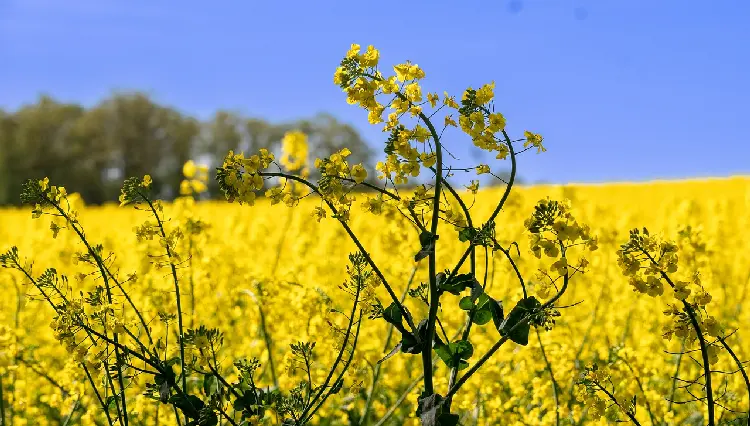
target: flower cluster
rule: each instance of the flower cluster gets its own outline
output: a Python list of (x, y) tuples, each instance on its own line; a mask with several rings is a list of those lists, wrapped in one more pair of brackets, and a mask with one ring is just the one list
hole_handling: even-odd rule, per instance
[[(543, 254), (548, 257), (557, 260), (550, 266), (550, 271), (554, 271), (561, 276), (568, 274), (570, 265), (566, 256), (566, 251), (572, 247), (582, 246), (591, 251), (597, 250), (598, 246), (597, 238), (591, 234), (588, 224), (579, 224), (572, 215), (570, 202), (566, 200), (562, 202), (546, 199), (538, 202), (531, 217), (525, 220), (524, 225), (529, 234), (531, 251), (536, 258), (541, 258)], [(589, 264), (583, 256), (574, 269), (581, 270)]]
[(189, 196), (195, 194), (199, 194), (207, 190), (208, 172), (208, 167), (204, 165), (198, 165), (192, 160), (188, 160), (183, 166), (183, 175), (185, 179), (181, 181), (180, 188), (180, 194), (184, 196)]
[(264, 180), (260, 172), (268, 168), (275, 158), (273, 154), (266, 149), (261, 149), (258, 153), (246, 158), (243, 153), (235, 154), (232, 150), (228, 153), (224, 160), (222, 167), (218, 169), (216, 178), (222, 191), (230, 203), (236, 200), (241, 204), (246, 203), (249, 205), (254, 205), (256, 198), (256, 192), (262, 189), (264, 185)]

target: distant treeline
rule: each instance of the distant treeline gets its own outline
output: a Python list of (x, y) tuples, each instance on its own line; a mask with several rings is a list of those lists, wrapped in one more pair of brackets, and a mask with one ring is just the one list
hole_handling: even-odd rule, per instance
[[(374, 164), (374, 152), (354, 128), (327, 114), (321, 114), (311, 118), (287, 123), (270, 123), (262, 119), (247, 117), (235, 112), (219, 110), (209, 120), (203, 121), (185, 114), (171, 107), (157, 104), (146, 93), (117, 93), (89, 109), (77, 104), (59, 102), (47, 96), (40, 97), (36, 103), (24, 106), (15, 111), (0, 111), (0, 204), (19, 204), (20, 185), (25, 179), (49, 177), (51, 182), (65, 186), (68, 192), (79, 192), (87, 203), (95, 204), (117, 200), (121, 183), (125, 177), (151, 175), (156, 189), (161, 197), (169, 199), (177, 195), (182, 175), (182, 165), (188, 160), (193, 159), (213, 167), (221, 163), (228, 150), (252, 152), (265, 148), (278, 152), (283, 135), (287, 130), (298, 129), (308, 134), (310, 146), (310, 160), (326, 155), (348, 146), (353, 153), (349, 159), (355, 163)], [(209, 183), (209, 196), (219, 196), (215, 181)]]

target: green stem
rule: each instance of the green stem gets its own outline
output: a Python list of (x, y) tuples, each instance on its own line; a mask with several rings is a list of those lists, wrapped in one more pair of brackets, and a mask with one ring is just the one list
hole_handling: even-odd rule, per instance
[(681, 364), (682, 358), (684, 354), (685, 347), (685, 343), (686, 337), (682, 343), (680, 351), (677, 358), (675, 372), (673, 378), (672, 385), (669, 398), (668, 399), (667, 413), (671, 412), (676, 391), (677, 387), (678, 377)]
[[(719, 337), (719, 340), (724, 348), (725, 348), (737, 365), (745, 382), (747, 391), (748, 391), (749, 403), (750, 405), (750, 380), (742, 362), (739, 359), (735, 353), (731, 348), (725, 341), (724, 337)], [(750, 426), (750, 407), (749, 405), (747, 415), (747, 425)]]
[[(376, 386), (379, 380), (382, 366), (382, 363), (379, 363), (374, 367), (373, 380), (367, 394), (367, 398), (365, 403), (365, 407), (360, 417), (359, 426), (366, 426), (369, 422), (369, 412), (373, 403)], [(403, 294), (402, 293), (401, 302), (403, 303), (410, 287), (416, 274), (417, 268), (413, 268)], [(389, 349), (393, 334), (394, 328), (393, 324), (389, 324), (386, 340), (383, 351), (385, 352)]]
[[(394, 303), (396, 304), (413, 332), (415, 332), (416, 328), (411, 315), (404, 305), (400, 302), (393, 289), (369, 253), (364, 247), (349, 225), (346, 222), (339, 220), (339, 222), (345, 230), (350, 238), (355, 244), (358, 250), (363, 256), (380, 280)], [(259, 172), (259, 175), (271, 177), (281, 177), (298, 182), (306, 186), (321, 197), (334, 215), (338, 215), (338, 211), (333, 204), (322, 195), (318, 187), (305, 179), (297, 176), (279, 172)]]
[[(354, 352), (358, 341), (363, 312), (360, 310), (359, 318), (357, 322), (357, 326), (352, 341), (352, 348), (341, 372), (334, 381), (334, 386), (341, 381), (343, 386), (343, 377), (348, 370), (354, 358)], [(328, 389), (326, 393), (313, 410), (309, 413), (307, 418), (303, 418), (302, 424), (306, 424), (322, 406), (333, 393), (333, 389)]]
[[(508, 336), (512, 334), (516, 329), (528, 323), (530, 319), (530, 315), (527, 315), (517, 323), (499, 340), (459, 379), (453, 387), (451, 387), (445, 397), (446, 400), (452, 397), (468, 380), (472, 376), (477, 372), (508, 339)], [(540, 308), (540, 311), (544, 311), (550, 307), (564, 294), (568, 287), (569, 281), (569, 275), (567, 272), (563, 277), (563, 284), (558, 292)]]
[(535, 329), (537, 337), (545, 364), (545, 367), (550, 376), (553, 386), (552, 388), (553, 392), (553, 396), (555, 403), (555, 413), (556, 425), (559, 426), (560, 424), (560, 406), (558, 392), (559, 387), (554, 375), (552, 367), (550, 361), (549, 361), (543, 344), (538, 329)]
[[(699, 341), (703, 363), (703, 367), (705, 379), (705, 388), (708, 416), (708, 426), (715, 426), (715, 405), (712, 387), (711, 370), (708, 355), (707, 345), (706, 341), (696, 317), (693, 307), (684, 299), (682, 299), (683, 309), (688, 316), (692, 326), (695, 331)], [(673, 282), (666, 272), (660, 269), (659, 270), (661, 276), (673, 289), (675, 286)], [(658, 262), (645, 250), (641, 250), (655, 266), (659, 267)]]
[(113, 425), (112, 421), (107, 404), (106, 404), (101, 396), (89, 371), (85, 364), (81, 364), (82, 367), (87, 377), (87, 378), (91, 385), (97, 399), (101, 405), (107, 419), (109, 425), (111, 426)]
[[(427, 337), (422, 354), (422, 359), (424, 374), (424, 393), (428, 396), (434, 394), (433, 379), (433, 365), (431, 361), (432, 357), (433, 344), (436, 332), (435, 328), (440, 296), (437, 285), (437, 245), (441, 188), (443, 181), (443, 171), (442, 148), (439, 136), (429, 118), (420, 112), (420, 116), (427, 126), (435, 143), (436, 163), (435, 181), (433, 205), (433, 211), (430, 230), (433, 240), (433, 247), (428, 257), (429, 289), (430, 294), (428, 315), (427, 322)], [(400, 92), (401, 98), (405, 98)]]
[(631, 421), (637, 426), (641, 426), (641, 425), (636, 418), (633, 413), (629, 411), (624, 409), (616, 399), (613, 394), (600, 384), (596, 383), (599, 388), (613, 403), (619, 407), (622, 412), (626, 414)]
[(0, 425), (4, 425), (5, 423), (5, 403), (3, 389), (3, 375), (0, 375)]
[[(74, 223), (58, 203), (48, 200), (58, 211), (61, 215), (67, 219), (78, 236), (80, 240), (84, 243), (89, 253), (95, 260), (100, 271), (105, 284), (105, 287), (108, 303), (113, 305), (113, 299), (107, 271), (104, 264), (103, 260), (100, 256), (91, 246), (83, 233), (82, 229)], [(122, 370), (123, 362), (119, 348), (115, 345), (115, 355), (117, 366), (117, 374), (118, 382), (121, 392), (122, 411), (119, 418), (120, 422), (127, 426), (129, 421), (123, 375)], [(116, 344), (120, 342), (117, 333), (114, 332), (113, 339)], [(120, 409), (120, 405), (116, 404), (119, 413)], [(122, 413), (125, 413), (123, 420)]]
[[(187, 393), (188, 390), (186, 381), (187, 373), (185, 366), (185, 349), (183, 325), (183, 318), (181, 302), (180, 288), (175, 265), (173, 261), (173, 254), (169, 245), (163, 223), (150, 198), (143, 197), (157, 221), (161, 236), (164, 240), (165, 248), (169, 261), (170, 267), (175, 289), (175, 295), (177, 311), (178, 327), (180, 354), (181, 378), (183, 391)], [(185, 421), (187, 422), (187, 416)]]
[(383, 426), (387, 420), (389, 420), (415, 387), (422, 381), (423, 377), (421, 374), (418, 378), (411, 382), (404, 392), (400, 396), (384, 415), (374, 426)]
[(643, 396), (645, 406), (649, 416), (652, 425), (656, 425), (658, 424), (655, 418), (648, 399), (644, 388), (640, 379), (633, 368), (628, 361), (623, 358), (619, 358), (622, 360), (633, 376), (640, 391)]
[(354, 301), (348, 324), (342, 344), (337, 356), (324, 382), (310, 404), (308, 404), (300, 416), (300, 419), (305, 419), (307, 415), (318, 400), (327, 389), (335, 371), (342, 359), (350, 336), (358, 304), (361, 287), (358, 283)]

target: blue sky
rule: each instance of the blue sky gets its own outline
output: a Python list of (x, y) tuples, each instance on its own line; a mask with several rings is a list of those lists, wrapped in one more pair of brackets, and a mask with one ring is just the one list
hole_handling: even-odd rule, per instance
[[(333, 71), (351, 43), (373, 44), (382, 51), (381, 63), (388, 66), (409, 59), (426, 69), (425, 90), (460, 94), (466, 87), (496, 81), (497, 109), (505, 114), (511, 134), (520, 135), (526, 128), (545, 135), (548, 153), (523, 157), (519, 174), (529, 181), (574, 182), (628, 181), (750, 174), (748, 99), (750, 95), (750, 0), (611, 0), (379, 1), (375, 2), (211, 0), (0, 0), (0, 106), (11, 109), (35, 100), (42, 91), (61, 100), (93, 104), (115, 90), (146, 90), (157, 100), (203, 118), (222, 107), (275, 121), (290, 120), (326, 111), (355, 126), (373, 146), (381, 147), (385, 135), (366, 121), (366, 112), (349, 105), (332, 81)], [(471, 160), (471, 142), (455, 133), (445, 143), (463, 163)]]

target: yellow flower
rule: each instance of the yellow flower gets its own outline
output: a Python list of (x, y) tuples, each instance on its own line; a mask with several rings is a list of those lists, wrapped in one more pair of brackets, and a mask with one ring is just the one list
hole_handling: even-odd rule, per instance
[(359, 53), (361, 46), (358, 44), (351, 44), (350, 50), (347, 52), (346, 56), (347, 58), (351, 58), (356, 57)]
[(424, 71), (415, 64), (407, 63), (400, 64), (393, 67), (396, 73), (396, 77), (399, 81), (403, 82), (408, 80), (424, 78), (425, 74)]
[(432, 108), (433, 106), (433, 109), (436, 105), (439, 99), (439, 96), (435, 93), (428, 93), (427, 98)]
[(314, 208), (313, 215), (319, 223), (323, 218), (327, 217), (326, 216), (326, 212), (324, 208), (318, 206)]
[(526, 140), (524, 143), (524, 148), (531, 146), (537, 147), (537, 153), (546, 152), (546, 148), (542, 145), (543, 139), (541, 135), (533, 133), (529, 131), (525, 131), (524, 134)]
[(372, 67), (377, 66), (379, 58), (379, 51), (371, 45), (369, 45), (366, 52), (361, 56), (360, 63), (365, 67)]
[(494, 98), (494, 94), (495, 82), (490, 82), (492, 83), (486, 84), (476, 91), (476, 102), (480, 105), (484, 105), (490, 102)]
[(282, 140), (282, 155), (280, 159), (281, 164), (285, 166), (288, 170), (293, 171), (298, 170), (305, 166), (307, 162), (308, 150), (307, 135), (300, 131), (290, 131), (285, 134)]
[(152, 183), (152, 179), (150, 175), (146, 174), (148, 175), (145, 175), (142, 182), (142, 186), (146, 188), (148, 188), (150, 187)]
[(358, 164), (354, 166), (353, 166), (351, 170), (351, 175), (353, 179), (354, 179), (356, 183), (362, 183), (367, 177), (367, 172), (365, 168), (364, 168), (362, 164)]
[(186, 178), (191, 179), (195, 176), (197, 169), (196, 165), (193, 160), (188, 160), (183, 166), (183, 174)]
[(416, 103), (422, 101), (422, 95), (421, 88), (417, 82), (413, 82), (409, 84), (404, 88), (405, 95), (410, 102)]
[(50, 178), (46, 177), (38, 182), (41, 190), (44, 191), (46, 191), (49, 187), (49, 179)]

